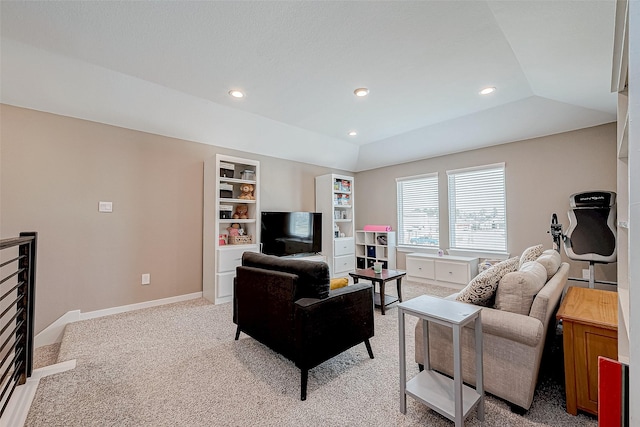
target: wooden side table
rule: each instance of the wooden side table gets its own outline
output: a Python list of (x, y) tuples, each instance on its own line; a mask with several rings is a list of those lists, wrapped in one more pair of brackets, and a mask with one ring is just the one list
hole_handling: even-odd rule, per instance
[[(411, 396), (442, 415), (454, 421), (456, 427), (462, 427), (465, 419), (471, 410), (477, 406), (477, 419), (484, 421), (483, 361), (481, 307), (454, 301), (423, 295), (398, 304), (400, 385), (400, 411), (406, 415), (406, 395)], [(453, 342), (454, 374), (453, 379), (430, 369), (428, 334), (428, 321), (451, 327), (453, 331)], [(407, 382), (406, 377), (405, 330), (405, 313), (415, 316), (423, 320), (424, 360), (424, 370)], [(476, 389), (463, 384), (462, 375), (462, 356), (461, 349), (462, 327), (474, 321), (475, 335), (476, 369)]]
[(597, 416), (598, 404), (598, 356), (603, 356), (617, 360), (617, 337), (618, 309), (617, 292), (577, 287), (569, 287), (558, 311), (556, 318), (563, 321), (563, 339), (566, 397), (566, 411), (575, 416), (579, 409)]
[[(380, 273), (376, 273), (370, 268), (366, 269), (356, 269), (356, 271), (348, 274), (353, 278), (354, 283), (358, 283), (360, 279), (369, 280), (373, 283), (374, 291), (374, 306), (381, 306), (381, 314), (385, 316), (385, 308), (386, 306), (398, 301), (402, 302), (402, 296), (401, 289), (402, 277), (406, 275), (406, 271), (383, 269)], [(396, 279), (398, 297), (387, 295), (385, 293), (385, 283)], [(375, 292), (375, 287), (376, 283), (379, 284), (380, 293)]]

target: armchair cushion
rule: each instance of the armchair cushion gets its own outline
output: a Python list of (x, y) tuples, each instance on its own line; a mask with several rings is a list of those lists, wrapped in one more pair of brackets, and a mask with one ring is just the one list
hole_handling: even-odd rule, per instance
[(507, 311), (528, 316), (534, 298), (547, 281), (547, 271), (544, 266), (536, 261), (529, 261), (524, 263), (518, 271), (508, 273), (500, 279), (496, 293), (495, 304), (496, 309)]
[(493, 305), (494, 296), (500, 280), (504, 275), (517, 269), (519, 260), (519, 257), (514, 257), (494, 265), (476, 276), (457, 296), (456, 300), (472, 304), (484, 306), (489, 306)]
[(304, 298), (306, 297), (323, 299), (329, 297), (330, 283), (330, 278), (328, 265), (324, 262), (298, 260), (250, 252), (244, 252), (242, 259), (243, 266), (252, 267), (268, 270), (284, 272), (297, 275), (299, 279), (297, 283), (295, 299)]

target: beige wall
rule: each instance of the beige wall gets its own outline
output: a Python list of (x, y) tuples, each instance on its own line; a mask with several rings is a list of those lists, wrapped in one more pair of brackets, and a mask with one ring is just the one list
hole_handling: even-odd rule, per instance
[[(506, 174), (508, 250), (512, 255), (519, 254), (527, 247), (533, 244), (543, 243), (546, 248), (552, 248), (552, 240), (548, 232), (552, 213), (557, 213), (560, 223), (568, 230), (569, 196), (574, 193), (589, 190), (616, 190), (616, 123), (540, 138), (501, 145), (367, 171), (356, 174), (357, 197), (356, 228), (360, 229), (367, 224), (389, 224), (397, 230), (396, 191), (396, 178), (435, 172), (439, 173), (440, 223), (440, 239), (442, 248), (448, 248), (447, 170), (504, 162)], [(596, 279), (615, 281), (615, 264), (596, 266)], [(581, 269), (588, 268), (588, 262), (572, 262), (571, 277), (581, 277)], [(404, 253), (398, 251), (398, 268), (405, 268)]]
[[(0, 236), (11, 237), (22, 231), (39, 231), (39, 242), (36, 311), (36, 333), (70, 310), (90, 311), (202, 291), (203, 161), (219, 152), (261, 160), (261, 204), (263, 210), (315, 210), (314, 177), (327, 173), (351, 173), (231, 150), (20, 108), (1, 105), (1, 211)], [(509, 250), (515, 254), (531, 244), (540, 242), (551, 248), (548, 231), (551, 213), (557, 212), (567, 228), (568, 194), (589, 189), (616, 190), (615, 124), (588, 129), (529, 141), (525, 141), (363, 172), (356, 174), (356, 227), (382, 223), (397, 227), (395, 177), (440, 171), (441, 205), (441, 239), (447, 242), (446, 215), (446, 170), (498, 162), (506, 162)], [(98, 201), (113, 201), (114, 213), (98, 213)], [(608, 265), (604, 274), (598, 267), (598, 278), (615, 281), (615, 269)], [(141, 286), (140, 280), (142, 273), (151, 273), (151, 286)], [(578, 276), (587, 263), (574, 263), (572, 274)], [(404, 267), (404, 257), (399, 255), (399, 264)]]
[[(31, 110), (1, 105), (1, 181), (2, 209), (0, 233), (3, 238), (17, 235), (21, 231), (37, 231), (39, 235), (36, 306), (36, 334), (69, 310), (91, 311), (202, 291), (203, 161), (218, 152), (260, 160), (262, 176), (261, 201), (263, 210), (315, 210), (314, 176), (334, 171), (325, 168), (230, 150)], [(98, 213), (98, 201), (113, 201), (113, 214)], [(142, 273), (151, 273), (151, 285), (141, 286)]]

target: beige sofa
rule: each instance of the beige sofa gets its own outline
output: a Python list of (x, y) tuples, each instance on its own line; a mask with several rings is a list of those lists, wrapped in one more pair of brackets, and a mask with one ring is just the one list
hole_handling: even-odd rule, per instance
[[(528, 316), (486, 307), (482, 308), (484, 386), (484, 390), (515, 405), (517, 410), (528, 410), (531, 405), (537, 381), (543, 351), (548, 330), (555, 330), (555, 314), (568, 278), (569, 265), (563, 262), (557, 271), (544, 285), (534, 299)], [(449, 375), (453, 376), (452, 335), (450, 327), (429, 323), (429, 348), (431, 368)], [(475, 385), (475, 340), (472, 325), (463, 329), (462, 340), (462, 369), (464, 382)], [(423, 365), (423, 339), (422, 322), (418, 321), (415, 331), (415, 360), (418, 364)], [(455, 299), (456, 293), (446, 299)]]

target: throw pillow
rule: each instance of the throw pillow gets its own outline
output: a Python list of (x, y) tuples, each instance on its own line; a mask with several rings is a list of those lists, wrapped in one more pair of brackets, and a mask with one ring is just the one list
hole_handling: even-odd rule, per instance
[(524, 250), (521, 256), (518, 267), (519, 268), (526, 262), (531, 261), (535, 261), (543, 252), (543, 244), (537, 244), (539, 245), (532, 246)]
[(488, 307), (493, 305), (496, 289), (500, 280), (504, 275), (517, 269), (519, 260), (519, 257), (513, 257), (496, 264), (479, 274), (457, 295), (456, 300), (459, 301)]
[(549, 280), (558, 270), (562, 262), (560, 253), (553, 249), (549, 249), (544, 251), (540, 257), (536, 261), (543, 265), (545, 267), (547, 274), (547, 280)]
[(333, 290), (338, 289), (344, 287), (348, 285), (348, 278), (344, 277), (342, 278), (332, 278), (330, 281), (330, 290)]
[(528, 261), (517, 271), (506, 274), (499, 282), (496, 293), (495, 304), (496, 309), (524, 315), (529, 315), (530, 310), (534, 299), (537, 294), (544, 286), (547, 280), (547, 272), (544, 266), (536, 261)]

